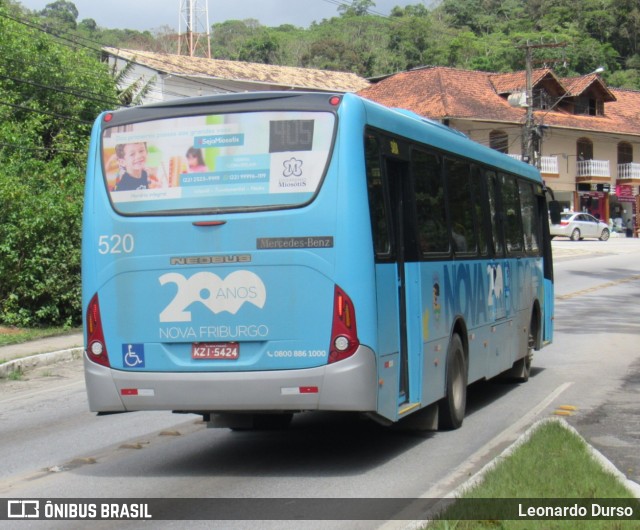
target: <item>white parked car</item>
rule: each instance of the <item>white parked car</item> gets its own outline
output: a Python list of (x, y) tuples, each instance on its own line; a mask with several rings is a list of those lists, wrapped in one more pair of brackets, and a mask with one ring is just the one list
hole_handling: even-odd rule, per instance
[(565, 212), (561, 214), (561, 220), (560, 224), (550, 224), (550, 233), (552, 237), (559, 236), (563, 236), (568, 237), (574, 241), (580, 240), (586, 238), (597, 238), (603, 241), (609, 240), (610, 230), (608, 225), (588, 213), (576, 212)]

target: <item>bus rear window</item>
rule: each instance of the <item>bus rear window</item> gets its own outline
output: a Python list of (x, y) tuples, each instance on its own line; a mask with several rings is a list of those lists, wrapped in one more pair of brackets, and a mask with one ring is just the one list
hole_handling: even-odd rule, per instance
[(102, 133), (102, 167), (111, 203), (117, 212), (128, 215), (182, 214), (300, 206), (310, 201), (318, 190), (328, 163), (334, 134), (335, 116), (327, 112), (258, 112), (178, 117), (108, 127)]

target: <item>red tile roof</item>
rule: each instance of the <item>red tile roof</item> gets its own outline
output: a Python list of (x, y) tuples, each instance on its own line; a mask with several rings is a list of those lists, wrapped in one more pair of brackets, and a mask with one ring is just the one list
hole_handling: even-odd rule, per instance
[(435, 67), (408, 71), (391, 76), (359, 92), (361, 96), (391, 107), (403, 107), (425, 116), (436, 119), (449, 118), (489, 118), (493, 121), (512, 122), (520, 122), (523, 115), (522, 110), (512, 108), (505, 99), (497, 94), (487, 73), (443, 67)]
[[(524, 72), (509, 74), (496, 74), (443, 67), (429, 67), (396, 74), (360, 91), (359, 95), (388, 106), (405, 108), (432, 119), (464, 119), (515, 124), (524, 124), (526, 109), (511, 107), (504, 95), (523, 89)], [(605, 101), (605, 116), (573, 115), (557, 106), (551, 110), (534, 111), (534, 120), (552, 127), (567, 128), (598, 132), (611, 132), (635, 135), (640, 135), (640, 91), (609, 89), (597, 75), (591, 75), (561, 80), (548, 69), (534, 71), (533, 84), (552, 81), (566, 97), (578, 95), (590, 88), (598, 90)]]
[[(499, 74), (489, 74), (489, 77), (495, 89), (498, 94), (503, 94), (526, 90), (526, 73), (523, 71), (519, 72), (515, 72)], [(553, 79), (561, 87), (563, 91), (566, 90), (551, 69), (545, 68), (532, 71), (532, 85), (534, 86), (540, 83), (543, 79), (548, 78)]]
[(595, 90), (601, 93), (605, 101), (615, 101), (615, 97), (599, 76), (595, 74), (590, 74), (583, 76), (563, 79), (563, 81), (567, 87), (570, 95), (577, 96), (585, 92), (589, 89)]

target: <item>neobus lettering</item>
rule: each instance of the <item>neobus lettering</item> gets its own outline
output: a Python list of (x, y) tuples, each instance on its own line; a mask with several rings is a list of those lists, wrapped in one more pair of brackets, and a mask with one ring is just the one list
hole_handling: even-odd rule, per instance
[(176, 257), (170, 258), (170, 265), (206, 265), (213, 264), (236, 263), (242, 263), (251, 262), (251, 255), (247, 254), (242, 255), (212, 256)]

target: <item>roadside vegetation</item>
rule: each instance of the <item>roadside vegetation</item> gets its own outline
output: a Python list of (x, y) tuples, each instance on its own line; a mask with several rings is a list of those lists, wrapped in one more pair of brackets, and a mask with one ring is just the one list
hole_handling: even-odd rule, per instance
[(602, 465), (594, 459), (583, 439), (556, 420), (543, 424), (533, 432), (530, 438), (485, 474), (481, 483), (460, 495), (463, 500), (455, 503), (441, 516), (440, 520), (427, 525), (428, 530), (475, 530), (479, 529), (504, 530), (523, 530), (537, 528), (548, 530), (621, 530), (638, 528), (638, 521), (612, 520), (539, 520), (534, 518), (515, 520), (477, 520), (477, 510), (482, 508), (482, 502), (475, 504), (469, 499), (509, 499), (507, 506), (517, 508), (517, 501), (529, 499), (557, 501), (563, 499), (571, 499), (561, 506), (570, 506), (582, 500), (589, 508), (592, 502), (606, 504), (606, 499), (628, 499), (635, 504), (635, 515), (640, 509), (640, 501), (634, 497), (613, 474), (603, 469)]
[(77, 325), (80, 319), (80, 233), (86, 152), (92, 122), (103, 108), (117, 104), (116, 91), (106, 66), (100, 62), (98, 54), (69, 44), (34, 26), (35, 20), (16, 18), (20, 13), (4, 0), (0, 1), (0, 203), (0, 325), (28, 327)]

